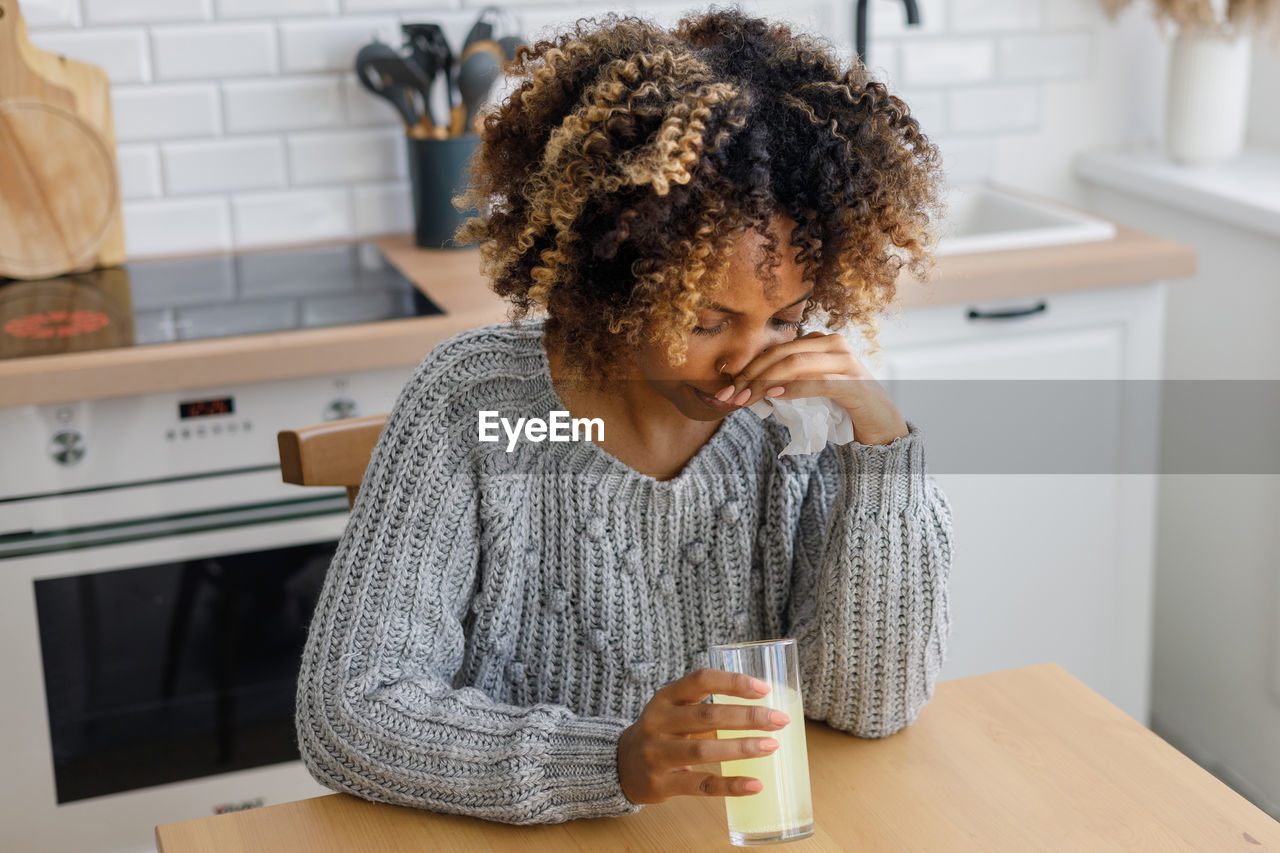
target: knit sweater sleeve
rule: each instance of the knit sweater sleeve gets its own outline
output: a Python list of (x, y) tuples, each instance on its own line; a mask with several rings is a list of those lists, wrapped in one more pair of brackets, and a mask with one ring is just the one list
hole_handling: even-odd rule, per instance
[(940, 487), (926, 471), (923, 434), (908, 420), (909, 434), (887, 445), (829, 444), (821, 453), (801, 506), (793, 556), (789, 622), (800, 656), (806, 715), (861, 737), (876, 738), (891, 735), (914, 721), (931, 696), (944, 661), (951, 624), (947, 589), (953, 552), (951, 507)]
[(582, 716), (561, 705), (514, 706), (496, 701), (475, 687), (453, 683), (466, 654), (465, 623), (480, 566), (477, 478), (474, 468), (475, 401), (456, 376), (466, 375), (473, 365), (450, 364), (458, 349), (445, 341), (419, 366), (389, 415), (322, 588), (301, 662), (296, 711), (298, 744), (304, 764), (320, 784), (365, 799), (516, 824), (557, 823), (577, 818), (624, 815), (641, 809), (623, 796), (615, 753), (625, 720)]

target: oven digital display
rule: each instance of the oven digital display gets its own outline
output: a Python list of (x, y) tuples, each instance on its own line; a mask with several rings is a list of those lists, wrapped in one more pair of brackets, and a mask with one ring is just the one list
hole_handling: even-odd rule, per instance
[(180, 419), (185, 419), (206, 416), (230, 414), (234, 413), (234, 401), (232, 397), (226, 397), (212, 399), (183, 402), (179, 403)]

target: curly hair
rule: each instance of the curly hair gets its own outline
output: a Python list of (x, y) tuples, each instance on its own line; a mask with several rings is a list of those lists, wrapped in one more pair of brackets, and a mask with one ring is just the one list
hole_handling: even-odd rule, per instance
[(484, 116), (467, 190), (453, 199), (455, 207), (480, 213), (464, 221), (455, 234), (457, 244), (480, 244), (481, 269), (495, 292), (513, 303), (509, 318), (517, 324), (539, 305), (547, 310), (546, 337), (564, 354), (567, 371), (581, 379), (592, 375), (602, 388), (626, 349), (647, 341), (664, 347), (672, 364), (684, 363), (686, 334), (697, 324), (697, 312), (724, 279), (733, 243), (750, 227), (764, 237), (765, 257), (758, 269), (769, 291), (776, 286), (777, 244), (768, 224), (779, 213), (794, 219), (793, 258), (813, 288), (803, 319), (822, 309), (832, 330), (854, 321), (877, 352), (875, 316), (891, 304), (902, 265), (923, 280), (934, 265), (930, 219), (943, 211), (941, 157), (905, 104), (856, 61), (843, 69), (828, 42), (746, 14), (735, 6), (683, 18), (671, 32), (635, 16), (578, 19), (572, 30), (521, 48), (505, 71), (521, 84)]

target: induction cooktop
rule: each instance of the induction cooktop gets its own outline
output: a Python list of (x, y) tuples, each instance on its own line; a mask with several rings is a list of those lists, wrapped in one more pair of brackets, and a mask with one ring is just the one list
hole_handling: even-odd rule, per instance
[(0, 359), (5, 359), (374, 322), (444, 313), (369, 242), (175, 259), (135, 261), (119, 266), (36, 281), (0, 279)]

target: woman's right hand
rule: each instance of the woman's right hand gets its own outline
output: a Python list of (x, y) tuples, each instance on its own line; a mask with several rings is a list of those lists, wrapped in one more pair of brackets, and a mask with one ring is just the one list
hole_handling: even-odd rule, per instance
[(749, 776), (727, 777), (694, 769), (689, 765), (760, 757), (774, 753), (778, 741), (753, 737), (717, 739), (717, 730), (746, 730), (777, 731), (790, 721), (786, 713), (763, 706), (703, 703), (710, 693), (756, 699), (768, 693), (768, 684), (744, 675), (703, 667), (659, 689), (645, 707), (637, 721), (623, 731), (618, 744), (618, 769), (624, 795), (635, 804), (660, 803), (674, 796), (748, 796), (762, 789), (761, 783)]

